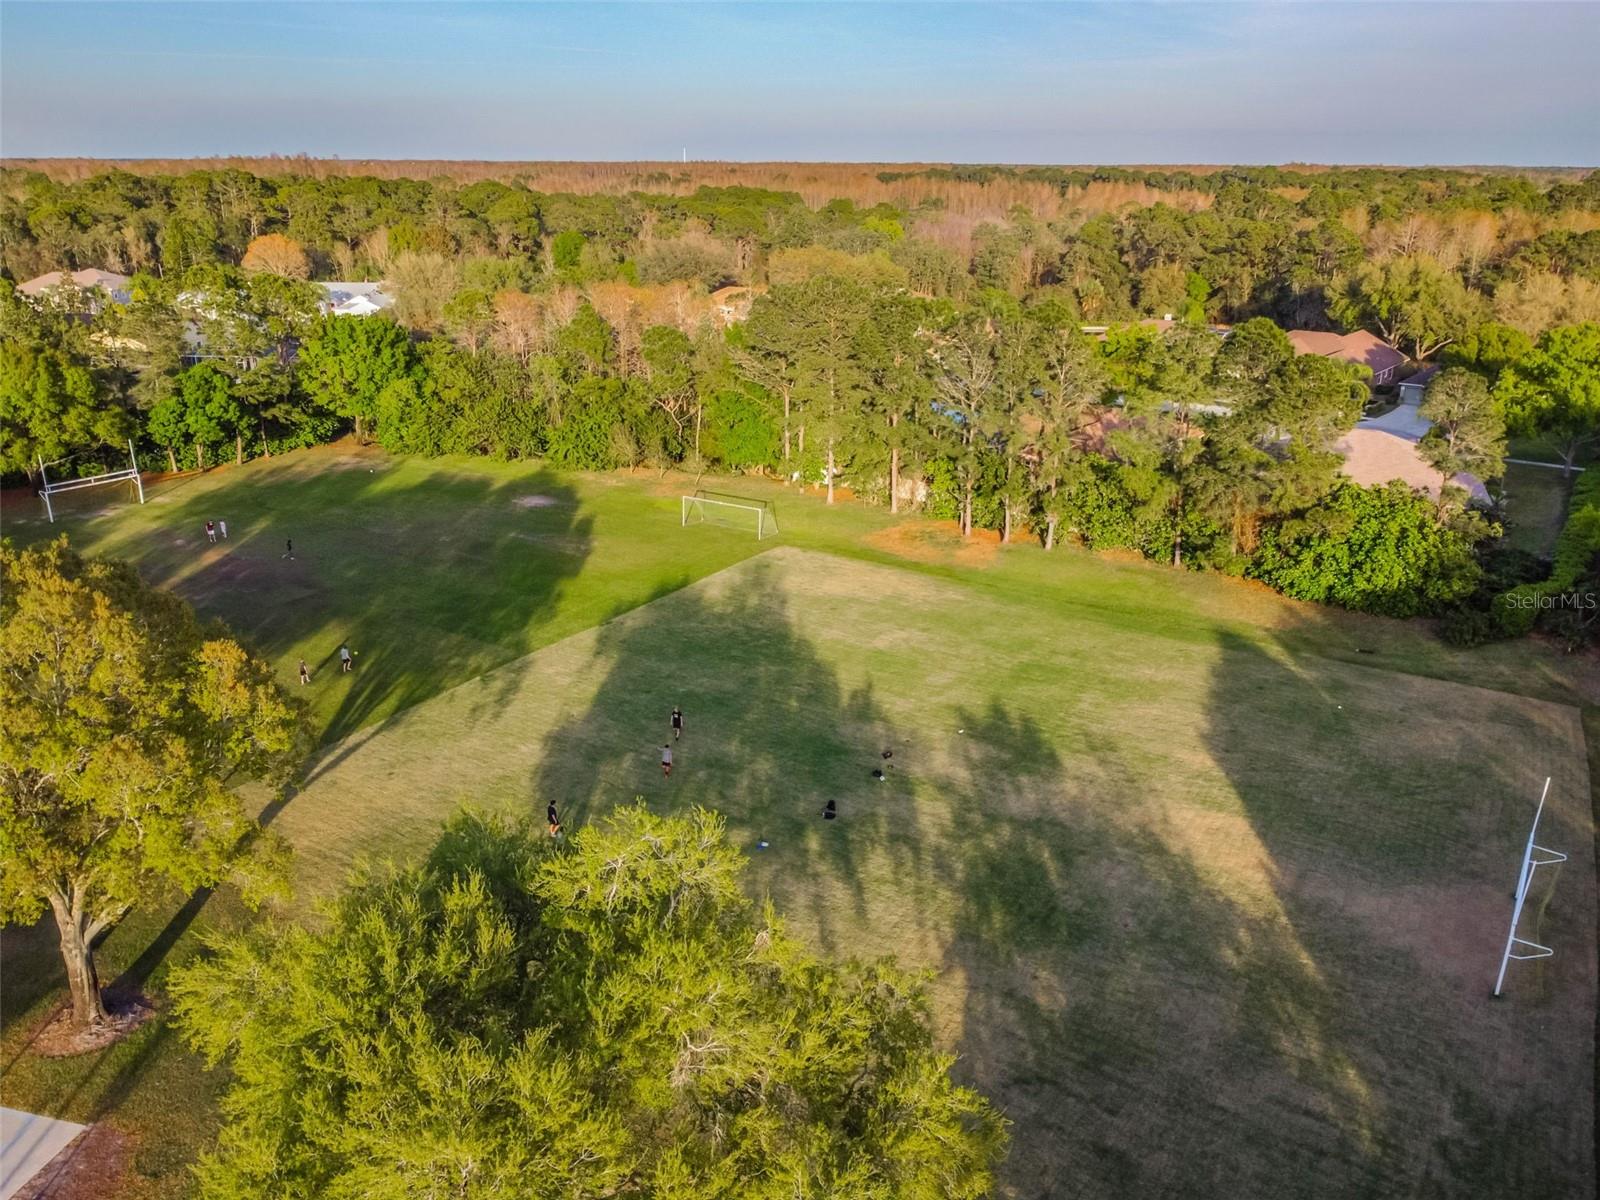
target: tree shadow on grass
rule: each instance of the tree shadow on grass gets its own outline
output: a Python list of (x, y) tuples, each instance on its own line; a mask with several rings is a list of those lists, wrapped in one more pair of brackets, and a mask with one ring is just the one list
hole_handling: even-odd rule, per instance
[[(1322, 1186), (1301, 1188), (1305, 1195), (1373, 1194), (1442, 1197), (1579, 1194), (1593, 1187), (1592, 1106), (1574, 1106), (1591, 1076), (1570, 1067), (1573, 1041), (1583, 1041), (1593, 1010), (1593, 962), (1553, 972), (1542, 990), (1534, 973), (1515, 1005), (1497, 1005), (1487, 998), (1509, 912), (1507, 891), (1543, 775), (1556, 775), (1556, 788), (1583, 793), (1581, 751), (1570, 710), (1373, 668), (1285, 654), (1280, 647), (1224, 634), (1212, 679), (1208, 740), (1213, 759), (1226, 775), (1267, 869), (1257, 880), (1257, 906), (1277, 910), (1279, 925), (1306, 966), (1299, 976), (1262, 979), (1246, 996), (1255, 1011), (1289, 1033), (1282, 1047), (1299, 1095), (1320, 1096), (1320, 1130), (1300, 1117), (1279, 1127), (1280, 1141), (1320, 1150)], [(1592, 880), (1579, 875), (1568, 894), (1585, 911), (1552, 933), (1592, 946)], [(1554, 836), (1587, 838), (1587, 829), (1562, 828), (1558, 811), (1550, 827)]]
[[(530, 783), (532, 803), (556, 803), (569, 830), (639, 796), (668, 812), (699, 804), (724, 814), (733, 841), (752, 856), (754, 887), (771, 889), (784, 912), (807, 923), (825, 947), (834, 942), (833, 924), (864, 912), (862, 854), (887, 854), (905, 869), (914, 869), (919, 851), (907, 787), (880, 753), (901, 741), (877, 702), (870, 682), (850, 689), (794, 624), (782, 580), (782, 567), (758, 559), (686, 590), (666, 589), (658, 600), (600, 627), (592, 670), (601, 676), (588, 703), (547, 733)], [(685, 713), (683, 739), (673, 741), (668, 717), (674, 705)], [(660, 770), (661, 746), (672, 745), (675, 766), (669, 779)], [(835, 800), (839, 818), (823, 820), (823, 806)], [(808, 878), (807, 889), (790, 888), (787, 881)]]
[[(375, 457), (371, 469), (328, 467), (311, 476), (300, 463), (262, 470), (236, 493), (190, 492), (173, 504), (161, 526), (139, 548), (141, 570), (150, 582), (176, 591), (276, 663), (285, 681), (295, 679), (297, 662), (285, 659), (310, 628), (329, 627), (327, 643), (304, 655), (314, 674), (310, 692), (338, 687), (339, 698), (319, 734), (324, 745), (340, 740), (382, 715), (393, 714), (514, 658), (526, 648), (528, 631), (555, 608), (565, 583), (580, 574), (589, 555), (593, 525), (571, 486), (543, 468), (503, 479), (438, 470), (416, 480), (397, 473), (389, 460)], [(204, 541), (203, 526), (227, 507), (231, 538), (214, 546)], [(354, 651), (354, 670), (343, 674), (336, 654), (342, 643)]]
[(1004, 1176), (1017, 1196), (1351, 1196), (1388, 1194), (1378, 1151), (1384, 1140), (1384, 1114), (1369, 1092), (1338, 991), (1328, 985), (1286, 914), (1231, 875), (1273, 868), (1258, 846), (1207, 844), (1218, 814), (1185, 812), (1152, 795), (1147, 766), (1121, 762), (1114, 735), (1095, 750), (1096, 783), (1071, 780), (1045, 729), (996, 698), (983, 707), (963, 710), (957, 792), (981, 798), (938, 857), (956, 867), (957, 904), (939, 988), (959, 1001), (957, 1074), (1003, 1104), (1013, 1121), (1013, 1152)]

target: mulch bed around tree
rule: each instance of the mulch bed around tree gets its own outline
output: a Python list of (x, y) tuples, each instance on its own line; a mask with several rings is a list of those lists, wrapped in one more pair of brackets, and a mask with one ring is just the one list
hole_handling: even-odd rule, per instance
[(101, 1025), (87, 1030), (73, 1028), (71, 1003), (64, 1004), (52, 1015), (32, 1046), (35, 1053), (45, 1057), (66, 1057), (86, 1053), (105, 1048), (129, 1034), (154, 1016), (156, 1012), (155, 1003), (142, 993), (121, 993), (108, 990), (103, 995), (109, 1019)]

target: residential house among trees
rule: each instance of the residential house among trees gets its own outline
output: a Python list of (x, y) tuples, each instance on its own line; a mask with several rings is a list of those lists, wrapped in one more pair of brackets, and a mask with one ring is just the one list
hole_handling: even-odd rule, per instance
[(18, 284), (16, 289), (19, 294), (37, 299), (61, 287), (77, 288), (87, 296), (90, 307), (87, 311), (91, 314), (99, 312), (102, 302), (98, 297), (102, 295), (113, 303), (125, 305), (130, 301), (130, 276), (95, 268), (86, 268), (74, 272), (52, 271)]
[(1314, 354), (1368, 367), (1372, 371), (1371, 386), (1375, 388), (1392, 384), (1398, 371), (1408, 361), (1405, 355), (1370, 332), (1360, 330), (1347, 334), (1305, 330), (1290, 330), (1287, 335), (1297, 354)]
[(382, 282), (348, 281), (330, 281), (315, 284), (325, 296), (321, 308), (326, 315), (353, 316), (370, 316), (390, 308), (395, 302), (395, 297), (384, 290), (385, 286)]

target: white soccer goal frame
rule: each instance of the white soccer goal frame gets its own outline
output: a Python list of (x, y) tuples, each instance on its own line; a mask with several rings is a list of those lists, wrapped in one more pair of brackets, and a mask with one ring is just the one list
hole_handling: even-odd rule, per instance
[(53, 496), (86, 488), (122, 482), (133, 482), (140, 505), (145, 504), (145, 496), (140, 472), (132, 439), (127, 442), (130, 462), (129, 468), (93, 476), (53, 483), (48, 480), (46, 463), (39, 459), (41, 485), (38, 494), (43, 501), (49, 522), (54, 524)]
[(1536, 869), (1540, 866), (1554, 865), (1567, 861), (1567, 855), (1536, 844), (1538, 826), (1550, 787), (1551, 779), (1547, 776), (1539, 801), (1527, 841), (1514, 894), (1514, 904), (1510, 927), (1492, 997), (1501, 997), (1509, 962), (1524, 961), (1553, 957), (1555, 949), (1518, 936), (1518, 928)]
[(680, 527), (686, 527), (690, 522), (690, 514), (694, 505), (716, 505), (721, 507), (751, 511), (757, 513), (757, 536), (759, 541), (768, 535), (768, 525), (772, 534), (778, 533), (775, 516), (769, 505), (756, 501), (744, 501), (700, 495), (684, 495), (679, 498), (681, 502)]

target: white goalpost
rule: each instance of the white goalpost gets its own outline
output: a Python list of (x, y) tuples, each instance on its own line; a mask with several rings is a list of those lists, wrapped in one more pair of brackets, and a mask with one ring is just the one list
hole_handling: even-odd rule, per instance
[(681, 526), (685, 527), (692, 523), (711, 523), (749, 530), (753, 529), (759, 540), (779, 532), (775, 513), (770, 502), (734, 494), (702, 490), (681, 497)]
[(1536, 844), (1538, 826), (1552, 780), (1547, 776), (1538, 804), (1523, 855), (1516, 888), (1513, 894), (1514, 902), (1510, 926), (1496, 982), (1492, 994), (1495, 998), (1501, 996), (1509, 963), (1553, 957), (1554, 949), (1518, 935), (1518, 928), (1537, 867), (1558, 864), (1567, 860), (1567, 855)]
[(94, 476), (53, 483), (48, 480), (47, 465), (39, 459), (41, 486), (39, 496), (43, 501), (49, 522), (54, 523), (54, 506), (51, 499), (55, 496), (92, 487), (123, 482), (132, 482), (140, 505), (145, 504), (145, 497), (132, 439), (127, 442), (131, 467)]

